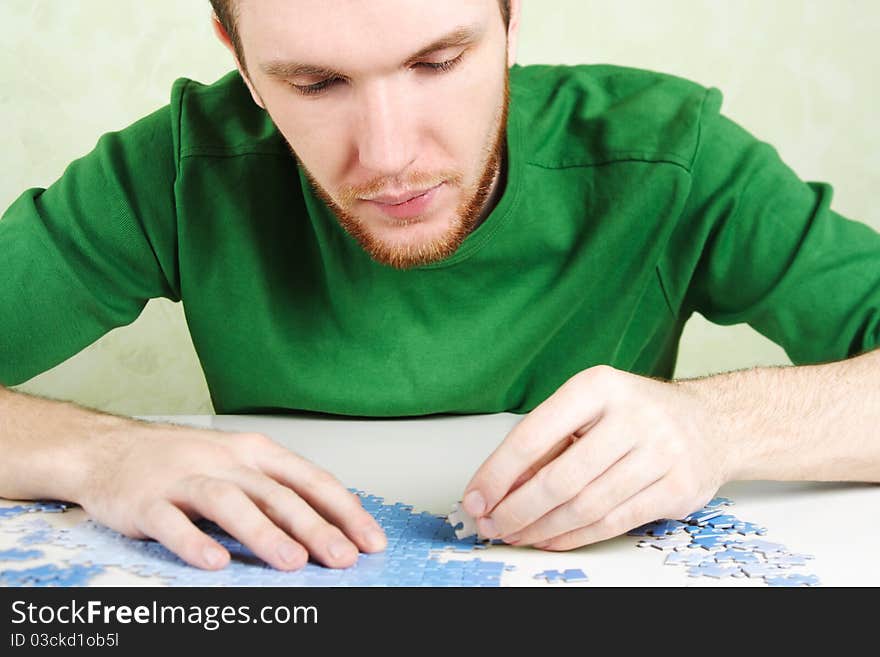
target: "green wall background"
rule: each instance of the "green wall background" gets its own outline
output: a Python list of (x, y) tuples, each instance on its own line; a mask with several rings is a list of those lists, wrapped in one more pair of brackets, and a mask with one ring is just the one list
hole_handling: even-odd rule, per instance
[[(525, 0), (519, 55), (519, 63), (613, 63), (667, 71), (720, 89), (725, 93), (725, 113), (777, 149), (803, 179), (832, 182), (836, 191), (835, 210), (880, 229), (880, 216), (873, 193), (880, 188), (880, 132), (875, 111), (880, 104), (880, 79), (875, 68), (880, 59), (880, 4), (873, 0), (773, 0), (595, 0)], [(90, 151), (101, 134), (124, 127), (167, 101), (172, 81), (181, 75), (209, 83), (228, 71), (233, 62), (212, 35), (208, 0), (3, 0), (0, 4), (0, 118), (4, 173), (0, 178), (0, 208), (5, 209), (25, 188), (50, 185), (71, 160)], [(21, 386), (21, 390), (123, 414), (212, 413), (206, 386), (178, 304), (152, 300), (136, 323), (113, 331), (76, 356)], [(718, 327), (695, 315), (686, 328), (676, 377), (687, 377), (754, 366), (789, 363), (784, 351), (746, 326)]]

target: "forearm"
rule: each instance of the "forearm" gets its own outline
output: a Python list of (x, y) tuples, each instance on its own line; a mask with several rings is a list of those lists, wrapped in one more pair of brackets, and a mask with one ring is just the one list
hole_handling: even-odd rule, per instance
[(100, 455), (107, 456), (116, 438), (127, 429), (143, 424), (137, 421), (82, 408), (69, 403), (36, 398), (0, 387), (0, 497), (11, 499), (56, 499), (77, 502), (80, 492), (100, 467)]
[(676, 382), (681, 386), (695, 394), (708, 409), (714, 425), (707, 430), (729, 454), (728, 480), (756, 480), (857, 481), (880, 482), (880, 349), (845, 361), (809, 366), (760, 368)]

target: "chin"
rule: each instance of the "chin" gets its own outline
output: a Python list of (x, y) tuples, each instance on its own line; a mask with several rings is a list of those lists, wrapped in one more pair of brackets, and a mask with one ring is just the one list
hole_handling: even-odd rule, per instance
[(452, 255), (461, 243), (463, 237), (453, 218), (441, 218), (436, 220), (425, 220), (413, 221), (405, 226), (399, 219), (397, 225), (390, 225), (386, 220), (380, 225), (361, 223), (362, 230), (359, 239), (363, 248), (378, 262), (400, 269), (407, 269), (436, 262)]
[(442, 238), (454, 229), (454, 218), (447, 216), (432, 216), (420, 216), (407, 219), (399, 219), (386, 217), (361, 220), (364, 227), (373, 239), (385, 242), (391, 245), (416, 245), (423, 242), (434, 241)]

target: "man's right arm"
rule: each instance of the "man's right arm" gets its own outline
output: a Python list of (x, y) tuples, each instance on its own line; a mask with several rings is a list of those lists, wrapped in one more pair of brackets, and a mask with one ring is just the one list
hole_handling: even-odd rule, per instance
[[(0, 389), (0, 496), (18, 499), (50, 498), (76, 502), (98, 521), (130, 537), (153, 537), (194, 566), (220, 568), (230, 559), (227, 551), (192, 524), (198, 517), (213, 520), (272, 566), (289, 570), (304, 565), (308, 555), (329, 566), (348, 566), (356, 560), (357, 550), (374, 551), (385, 548), (385, 535), (355, 497), (330, 475), (261, 435), (227, 433), (141, 422)], [(72, 163), (51, 187), (26, 190), (0, 218), (0, 386), (15, 386), (69, 358), (110, 330), (134, 321), (150, 298), (181, 299), (177, 249), (178, 221), (175, 191), (179, 165), (175, 138), (186, 82), (176, 83), (170, 104), (121, 131), (104, 135), (91, 153)]]
[(196, 518), (209, 518), (271, 565), (282, 570), (300, 569), (310, 556), (330, 567), (348, 567), (356, 561), (358, 551), (373, 552), (384, 549), (387, 541), (377, 522), (362, 507), (356, 497), (328, 473), (262, 435), (229, 433), (171, 425), (149, 423), (85, 409), (68, 403), (35, 398), (0, 387), (0, 497), (11, 499), (56, 499), (77, 503), (99, 522), (133, 538), (153, 538), (194, 566), (210, 569), (223, 568), (229, 561), (229, 552), (193, 524)]

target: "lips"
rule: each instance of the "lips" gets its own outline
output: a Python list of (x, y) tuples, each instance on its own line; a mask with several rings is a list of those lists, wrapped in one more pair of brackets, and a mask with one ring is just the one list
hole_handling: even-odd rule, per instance
[(444, 182), (424, 190), (411, 190), (400, 193), (388, 193), (363, 201), (395, 220), (409, 220), (424, 215), (430, 208), (432, 204), (444, 186)]
[(422, 196), (439, 186), (437, 186), (416, 191), (409, 191), (397, 193), (388, 193), (368, 199), (363, 199), (369, 201), (386, 205), (400, 205)]

